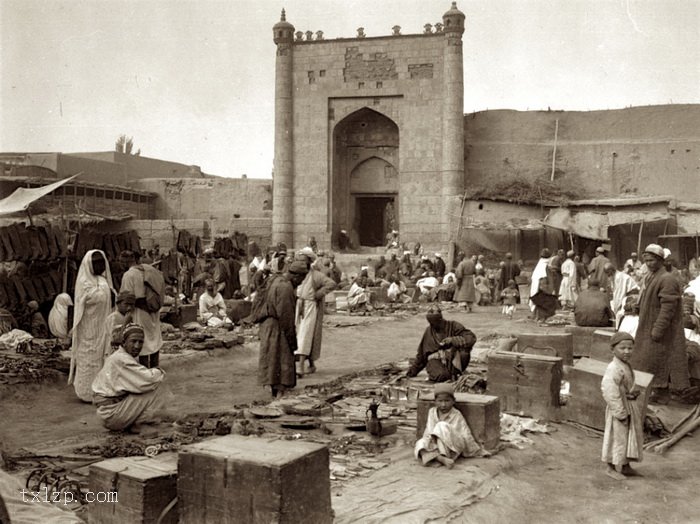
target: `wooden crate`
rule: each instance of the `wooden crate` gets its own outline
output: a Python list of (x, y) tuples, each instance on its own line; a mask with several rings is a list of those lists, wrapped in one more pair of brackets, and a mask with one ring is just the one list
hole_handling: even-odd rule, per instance
[(598, 360), (607, 363), (611, 361), (613, 356), (610, 346), (611, 339), (615, 332), (614, 330), (599, 329), (594, 331), (591, 339), (590, 358)]
[(184, 447), (179, 454), (178, 502), (181, 523), (221, 523), (331, 523), (333, 519), (331, 510), (329, 458), (328, 447), (314, 443), (229, 435)]
[(488, 385), (487, 392), (500, 398), (501, 410), (509, 413), (547, 420), (559, 420), (559, 398), (563, 368), (561, 357), (554, 357), (539, 355), (530, 355), (521, 353), (496, 351), (488, 356)]
[(573, 336), (569, 333), (554, 333), (536, 334), (524, 333), (518, 335), (517, 351), (521, 353), (561, 357), (563, 365), (573, 366)]
[[(571, 420), (587, 426), (603, 430), (605, 426), (605, 414), (606, 404), (602, 396), (601, 384), (608, 362), (585, 358), (578, 361), (574, 367), (569, 370), (570, 396), (567, 404), (563, 410), (563, 415), (567, 420)], [(636, 402), (642, 416), (642, 424), (645, 417), (650, 389), (650, 385), (653, 378), (652, 374), (635, 370), (635, 381), (641, 393)]]
[[(459, 410), (465, 418), (476, 440), (489, 450), (497, 449), (500, 438), (500, 405), (498, 397), (487, 395), (481, 395), (465, 393), (455, 393), (455, 408)], [(424, 432), (430, 408), (434, 406), (434, 393), (420, 394), (417, 406), (417, 428), (416, 437), (421, 438)]]
[[(89, 485), (92, 493), (117, 491), (117, 502), (95, 502), (88, 505), (88, 522), (99, 524), (121, 524), (125, 523), (144, 524), (155, 524), (164, 508), (177, 496), (177, 455), (173, 453), (165, 453), (153, 458), (141, 456), (112, 458), (90, 465), (89, 472)], [(178, 512), (173, 508), (162, 522), (173, 524), (178, 523)]]
[(590, 356), (590, 348), (592, 336), (594, 331), (601, 328), (591, 327), (587, 327), (572, 325), (565, 326), (565, 332), (572, 334), (573, 346), (573, 353), (574, 357), (586, 357)]

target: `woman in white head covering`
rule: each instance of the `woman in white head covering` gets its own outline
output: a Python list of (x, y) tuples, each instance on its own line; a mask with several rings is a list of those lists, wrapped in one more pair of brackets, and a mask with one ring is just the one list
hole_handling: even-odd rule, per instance
[(48, 322), (51, 333), (62, 342), (66, 342), (69, 337), (68, 314), (68, 308), (74, 304), (70, 296), (66, 293), (61, 293), (55, 298), (53, 306), (49, 314)]
[(92, 382), (102, 367), (105, 358), (110, 352), (111, 334), (107, 327), (107, 319), (112, 309), (112, 300), (114, 292), (109, 264), (104, 253), (100, 250), (89, 250), (84, 257), (78, 272), (75, 288), (75, 304), (73, 325), (71, 362), (69, 384), (73, 384), (78, 397), (85, 402), (92, 402)]

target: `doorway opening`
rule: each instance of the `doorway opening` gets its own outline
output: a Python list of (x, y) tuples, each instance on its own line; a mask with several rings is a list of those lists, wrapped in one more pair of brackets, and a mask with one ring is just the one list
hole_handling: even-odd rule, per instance
[(395, 214), (395, 196), (359, 196), (355, 198), (356, 204), (356, 210), (355, 214), (358, 226), (358, 233), (360, 245), (370, 247), (379, 247), (385, 244), (387, 235), (395, 226), (396, 221)]

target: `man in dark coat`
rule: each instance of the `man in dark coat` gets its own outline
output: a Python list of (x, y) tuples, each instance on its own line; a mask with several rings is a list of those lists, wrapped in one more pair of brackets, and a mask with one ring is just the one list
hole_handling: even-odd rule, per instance
[(435, 305), (429, 308), (426, 317), (429, 324), (419, 345), (416, 357), (407, 373), (407, 377), (414, 377), (425, 368), (430, 380), (437, 382), (448, 381), (458, 377), (465, 372), (470, 361), (470, 352), (476, 341), (474, 333), (457, 322), (444, 319), (440, 308)]
[(264, 302), (265, 313), (261, 319), (259, 332), (260, 344), (259, 364), (258, 368), (260, 385), (269, 386), (273, 397), (282, 396), (286, 390), (296, 386), (295, 352), (297, 348), (297, 342), (295, 326), (295, 289), (304, 279), (308, 271), (307, 265), (301, 261), (294, 261), (289, 267), (285, 274), (274, 274), (270, 276), (266, 286)]
[(662, 247), (656, 244), (649, 244), (643, 254), (643, 260), (649, 271), (647, 276), (643, 282), (639, 305), (639, 323), (636, 335), (635, 348), (630, 361), (634, 369), (654, 374), (652, 399), (663, 400), (667, 398), (668, 388), (680, 391), (689, 388), (688, 359), (682, 321), (682, 293), (678, 280), (663, 267), (664, 254)]
[(574, 305), (574, 317), (576, 325), (587, 327), (608, 327), (612, 324), (610, 322), (614, 317), (607, 294), (601, 290), (599, 283), (595, 279), (591, 278), (587, 289), (581, 291)]
[(597, 281), (602, 289), (608, 289), (608, 278), (605, 272), (605, 265), (610, 263), (610, 261), (605, 255), (604, 247), (600, 246), (596, 250), (596, 256), (593, 258), (588, 266), (588, 271), (589, 277)]

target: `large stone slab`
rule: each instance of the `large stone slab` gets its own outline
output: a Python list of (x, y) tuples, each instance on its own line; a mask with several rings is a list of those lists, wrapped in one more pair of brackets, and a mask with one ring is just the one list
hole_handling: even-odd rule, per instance
[[(455, 393), (455, 408), (459, 410), (465, 418), (476, 440), (487, 449), (492, 450), (497, 448), (500, 438), (500, 403), (498, 397), (490, 395), (481, 395), (465, 393)], [(434, 393), (427, 393), (420, 396), (418, 400), (417, 411), (417, 426), (416, 437), (421, 438), (424, 432), (430, 408), (434, 406)]]
[(329, 454), (327, 446), (301, 441), (290, 441), (230, 435), (183, 447), (179, 455), (178, 502), (181, 522), (204, 524), (209, 523), (329, 523), (333, 521), (330, 496)]
[[(585, 358), (578, 361), (574, 367), (569, 370), (570, 392), (570, 398), (564, 410), (565, 418), (596, 429), (604, 430), (605, 424), (605, 413), (606, 405), (601, 392), (601, 382), (608, 364), (598, 360)], [(642, 425), (646, 412), (651, 382), (653, 378), (652, 374), (635, 370), (635, 381), (641, 393), (635, 402), (642, 415)]]
[(570, 333), (525, 333), (518, 334), (517, 351), (521, 353), (561, 357), (563, 365), (573, 365), (573, 358), (574, 354), (573, 347), (573, 335)]
[[(89, 472), (89, 481), (90, 491), (96, 494), (116, 492), (117, 500), (108, 502), (97, 500), (88, 505), (88, 522), (99, 524), (120, 524), (124, 523), (145, 524), (156, 524), (161, 513), (170, 502), (177, 497), (177, 455), (173, 453), (165, 453), (153, 458), (142, 456), (112, 458), (90, 465)], [(174, 524), (178, 522), (178, 510), (171, 510), (161, 522)]]
[(505, 352), (497, 351), (488, 356), (488, 382), (487, 392), (500, 398), (501, 411), (523, 416), (528, 416), (545, 420), (559, 420), (559, 396), (563, 371), (562, 358), (540, 355), (532, 355), (515, 352)]

